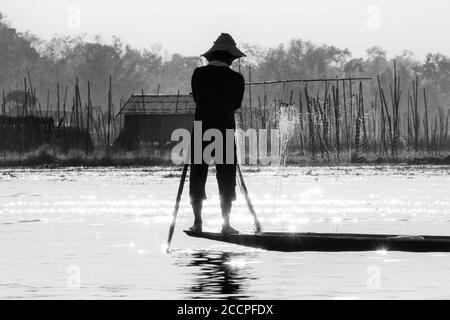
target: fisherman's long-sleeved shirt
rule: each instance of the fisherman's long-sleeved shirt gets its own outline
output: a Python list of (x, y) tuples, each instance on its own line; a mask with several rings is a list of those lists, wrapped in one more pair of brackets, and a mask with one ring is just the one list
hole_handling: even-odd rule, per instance
[(196, 104), (195, 120), (201, 120), (203, 129), (216, 128), (220, 130), (229, 129), (235, 129), (234, 113), (236, 109), (240, 108), (242, 103), (245, 87), (245, 82), (242, 75), (228, 67), (213, 65), (212, 64), (195, 69), (191, 81), (193, 97)]

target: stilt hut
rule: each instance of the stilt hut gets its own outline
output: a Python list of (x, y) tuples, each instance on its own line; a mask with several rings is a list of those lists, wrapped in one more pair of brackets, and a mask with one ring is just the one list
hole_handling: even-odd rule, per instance
[(180, 128), (191, 129), (194, 118), (195, 110), (195, 104), (192, 95), (183, 94), (167, 95), (162, 94), (152, 95), (134, 94), (128, 99), (117, 115), (124, 117), (124, 126), (116, 142), (116, 146), (129, 150), (150, 146), (163, 148), (171, 145), (171, 135), (174, 130)]

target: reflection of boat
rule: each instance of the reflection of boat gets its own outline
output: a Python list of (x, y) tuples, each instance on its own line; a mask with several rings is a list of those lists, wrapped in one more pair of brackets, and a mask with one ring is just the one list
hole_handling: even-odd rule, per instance
[(296, 233), (274, 232), (266, 232), (258, 234), (244, 233), (224, 235), (220, 233), (204, 232), (199, 233), (185, 230), (185, 233), (190, 236), (225, 242), (244, 246), (268, 250), (289, 252), (298, 251), (326, 251), (330, 252), (349, 251), (371, 251), (382, 250), (397, 251), (420, 252), (450, 252), (450, 236), (413, 236), (370, 234), (319, 233)]

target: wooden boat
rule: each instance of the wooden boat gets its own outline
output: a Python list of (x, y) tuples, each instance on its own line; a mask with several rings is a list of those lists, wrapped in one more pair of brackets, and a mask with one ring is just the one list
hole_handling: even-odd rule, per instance
[(193, 237), (202, 238), (250, 247), (273, 251), (293, 252), (296, 251), (320, 251), (331, 252), (354, 251), (376, 251), (380, 250), (395, 251), (420, 252), (450, 252), (450, 236), (420, 236), (372, 234), (319, 233), (298, 233), (276, 232), (265, 232), (258, 234), (244, 233), (225, 235), (220, 233), (204, 232), (193, 232), (185, 229), (186, 234)]

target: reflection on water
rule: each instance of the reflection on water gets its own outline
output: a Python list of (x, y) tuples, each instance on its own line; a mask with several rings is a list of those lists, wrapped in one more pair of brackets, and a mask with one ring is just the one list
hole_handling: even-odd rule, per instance
[(185, 268), (192, 276), (192, 282), (185, 287), (181, 288), (182, 292), (190, 299), (247, 299), (251, 297), (246, 294), (246, 289), (250, 281), (258, 280), (252, 273), (252, 269), (251, 264), (247, 261), (254, 260), (257, 254), (253, 253), (221, 252), (207, 251), (190, 252), (188, 257), (185, 255), (177, 257), (176, 265)]

